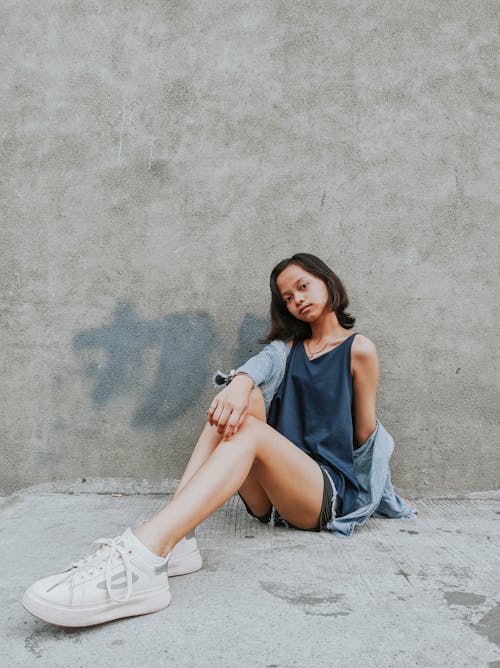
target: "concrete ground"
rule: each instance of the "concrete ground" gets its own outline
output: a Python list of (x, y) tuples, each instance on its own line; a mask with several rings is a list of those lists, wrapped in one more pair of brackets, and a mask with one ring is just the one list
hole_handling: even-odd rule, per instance
[(133, 526), (164, 505), (169, 495), (135, 495), (35, 493), (25, 491), (4, 499), (1, 504), (0, 523), (2, 542), (0, 616), (4, 636), (1, 643), (2, 666), (71, 667), (109, 666), (242, 667), (282, 668), (294, 666), (433, 667), (500, 667), (500, 495), (494, 494), (461, 500), (416, 500), (420, 515), (414, 520), (372, 519), (348, 541), (328, 535), (265, 527), (247, 515), (239, 499), (235, 497), (196, 530), (205, 565), (198, 573), (171, 579), (172, 603), (160, 613), (116, 621), (87, 629), (68, 629), (52, 626), (32, 617), (19, 603), (24, 589), (34, 580), (62, 569), (72, 560), (83, 556), (94, 538), (118, 535), (127, 525)]

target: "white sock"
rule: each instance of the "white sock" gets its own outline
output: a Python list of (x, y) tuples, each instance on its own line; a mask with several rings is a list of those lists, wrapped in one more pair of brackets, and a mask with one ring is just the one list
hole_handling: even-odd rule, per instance
[(132, 531), (131, 534), (131, 539), (139, 553), (149, 564), (154, 565), (160, 565), (166, 562), (166, 557), (162, 557), (154, 553), (147, 548), (137, 537)]

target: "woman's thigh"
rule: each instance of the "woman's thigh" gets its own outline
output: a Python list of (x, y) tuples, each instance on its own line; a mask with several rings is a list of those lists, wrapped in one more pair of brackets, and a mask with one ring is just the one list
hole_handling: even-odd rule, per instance
[[(267, 424), (249, 415), (234, 438), (234, 445), (238, 447), (238, 441), (242, 440), (253, 444), (255, 453), (251, 474), (261, 487), (270, 503), (276, 508), (282, 517), (298, 528), (305, 529), (315, 528), (319, 523), (323, 494), (323, 476), (320, 468), (316, 462), (291, 442)], [(248, 477), (240, 491), (244, 499), (256, 514), (264, 514), (270, 506), (258, 508), (244, 492)]]
[[(256, 516), (261, 516), (268, 512), (271, 508), (272, 504), (259, 481), (253, 465), (249, 474), (239, 490), (240, 495), (251, 510)], [(256, 388), (251, 392), (248, 416), (252, 416), (266, 423), (266, 413), (264, 400), (260, 388)]]

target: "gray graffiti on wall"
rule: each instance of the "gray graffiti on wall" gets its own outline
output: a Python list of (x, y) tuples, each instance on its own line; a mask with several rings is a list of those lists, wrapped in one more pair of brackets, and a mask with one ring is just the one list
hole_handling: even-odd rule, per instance
[(258, 352), (263, 347), (258, 341), (267, 334), (269, 327), (269, 319), (249, 313), (246, 313), (239, 327), (239, 338), (238, 345), (233, 358), (233, 364), (234, 368), (239, 366), (250, 357)]
[[(111, 323), (83, 331), (73, 338), (73, 347), (85, 358), (84, 374), (95, 382), (90, 398), (95, 406), (103, 407), (114, 401), (131, 395), (135, 405), (130, 425), (135, 429), (145, 428), (161, 430), (184, 414), (199, 398), (218, 364), (214, 357), (217, 335), (213, 316), (206, 312), (175, 312), (155, 320), (143, 319), (131, 303), (117, 303)], [(257, 341), (266, 333), (267, 319), (247, 313), (244, 317), (239, 330), (239, 341), (233, 356), (233, 367), (237, 367), (261, 348)]]
[(94, 405), (101, 407), (118, 397), (131, 394), (136, 397), (136, 406), (132, 418), (131, 427), (161, 429), (186, 412), (206, 386), (207, 378), (211, 370), (211, 355), (216, 339), (213, 316), (205, 312), (171, 313), (157, 320), (147, 320), (140, 317), (133, 305), (126, 303), (116, 305), (112, 322), (101, 327), (87, 330), (76, 335), (73, 341), (73, 348), (81, 353), (98, 355), (101, 361), (89, 361), (84, 370), (86, 375), (94, 379), (94, 386), (91, 396)]

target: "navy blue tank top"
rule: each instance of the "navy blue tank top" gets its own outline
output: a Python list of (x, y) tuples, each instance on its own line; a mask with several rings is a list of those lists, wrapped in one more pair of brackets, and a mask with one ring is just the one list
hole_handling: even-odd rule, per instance
[(285, 437), (310, 456), (328, 471), (342, 500), (342, 515), (354, 509), (359, 490), (354, 465), (353, 396), (350, 353), (355, 332), (333, 349), (311, 360), (307, 357), (302, 341), (295, 341), (289, 353), (284, 377), (270, 405), (267, 422)]

